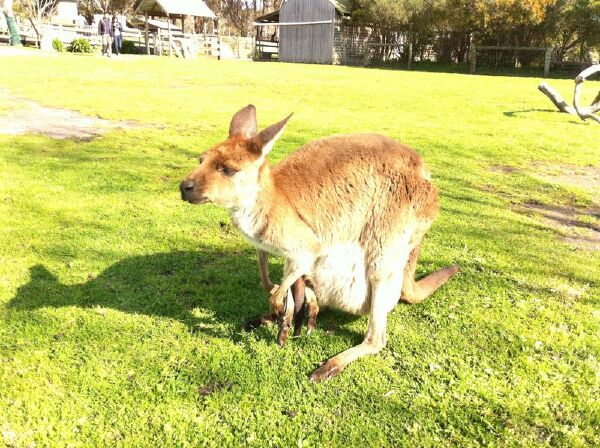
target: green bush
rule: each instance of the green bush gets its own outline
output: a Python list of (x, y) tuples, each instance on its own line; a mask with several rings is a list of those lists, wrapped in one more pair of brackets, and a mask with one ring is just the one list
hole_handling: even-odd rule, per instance
[(137, 47), (135, 42), (133, 41), (127, 40), (123, 40), (122, 43), (121, 53), (124, 54), (140, 54), (142, 53), (141, 49)]
[(93, 53), (93, 49), (90, 43), (87, 39), (83, 38), (75, 38), (70, 44), (68, 48), (68, 52), (79, 53)]
[(53, 49), (58, 52), (63, 52), (65, 51), (65, 47), (63, 43), (60, 39), (56, 38), (54, 40), (53, 38), (52, 45)]

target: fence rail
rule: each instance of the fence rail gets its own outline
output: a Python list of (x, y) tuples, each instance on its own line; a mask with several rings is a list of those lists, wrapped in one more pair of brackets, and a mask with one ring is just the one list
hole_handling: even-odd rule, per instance
[(544, 52), (544, 67), (543, 76), (547, 77), (549, 74), (552, 56), (552, 47), (532, 47), (518, 46), (514, 47), (506, 46), (481, 46), (473, 44), (470, 51), (470, 74), (476, 74), (477, 56), (477, 51), (480, 50), (514, 51), (535, 51)]

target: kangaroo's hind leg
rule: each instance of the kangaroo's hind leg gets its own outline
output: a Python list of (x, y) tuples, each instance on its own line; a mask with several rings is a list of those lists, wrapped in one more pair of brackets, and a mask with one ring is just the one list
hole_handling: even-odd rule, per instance
[(404, 271), (409, 254), (410, 247), (409, 242), (409, 236), (405, 233), (400, 235), (394, 240), (387, 242), (383, 254), (374, 253), (368, 265), (367, 280), (369, 286), (365, 303), (368, 304), (369, 321), (367, 331), (362, 343), (342, 352), (328, 360), (311, 374), (310, 381), (321, 381), (337, 375), (343, 371), (346, 366), (355, 360), (367, 355), (375, 354), (385, 347), (386, 341), (387, 316), (397, 303), (401, 294)]

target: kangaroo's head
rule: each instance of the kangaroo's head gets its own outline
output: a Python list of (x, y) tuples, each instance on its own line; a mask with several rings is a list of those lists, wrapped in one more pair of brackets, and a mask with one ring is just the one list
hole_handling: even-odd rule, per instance
[(268, 154), (281, 134), (291, 115), (279, 122), (257, 133), (256, 108), (252, 105), (248, 105), (235, 114), (231, 120), (228, 138), (200, 155), (199, 166), (186, 176), (180, 185), (182, 199), (193, 204), (212, 203), (231, 209), (242, 207), (255, 198), (259, 188), (259, 176)]

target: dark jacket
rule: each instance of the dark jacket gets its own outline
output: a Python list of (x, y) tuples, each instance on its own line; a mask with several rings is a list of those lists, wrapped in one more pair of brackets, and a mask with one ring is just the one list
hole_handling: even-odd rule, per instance
[(123, 30), (123, 28), (120, 22), (116, 21), (117, 22), (113, 22), (113, 37), (116, 35), (122, 36)]
[(98, 34), (103, 35), (109, 34), (109, 35), (113, 36), (112, 24), (111, 23), (109, 19), (104, 19), (104, 18), (99, 21), (98, 26)]

